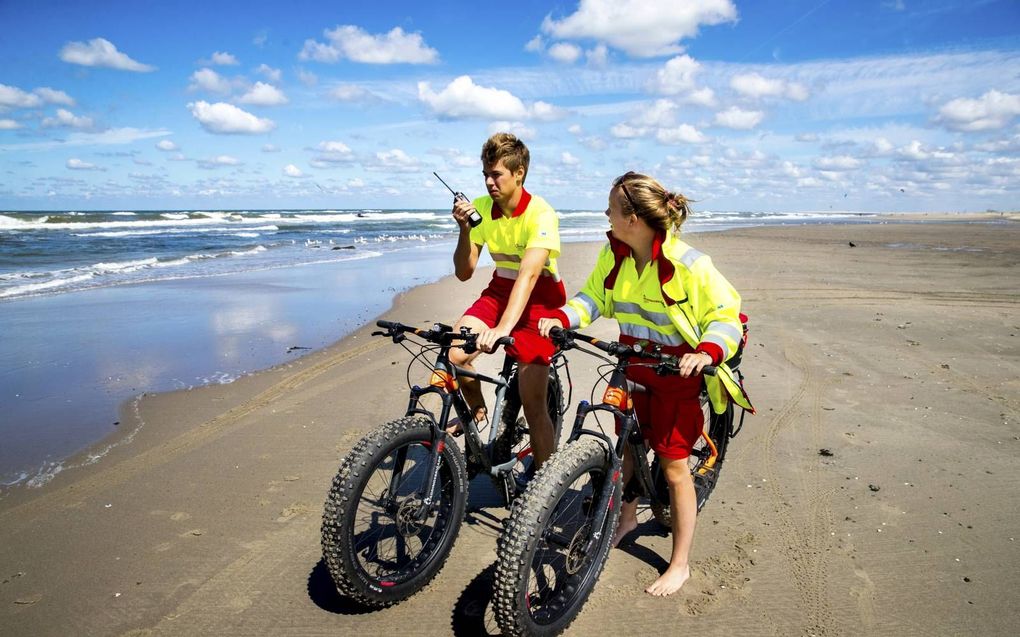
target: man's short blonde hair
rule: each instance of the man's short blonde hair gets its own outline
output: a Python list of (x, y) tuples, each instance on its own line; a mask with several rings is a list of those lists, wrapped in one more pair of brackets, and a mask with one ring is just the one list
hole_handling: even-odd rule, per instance
[(501, 160), (512, 173), (523, 167), (524, 172), (523, 182), (527, 176), (530, 159), (530, 154), (526, 145), (512, 133), (495, 133), (484, 143), (481, 153), (481, 160), (484, 167), (493, 166)]

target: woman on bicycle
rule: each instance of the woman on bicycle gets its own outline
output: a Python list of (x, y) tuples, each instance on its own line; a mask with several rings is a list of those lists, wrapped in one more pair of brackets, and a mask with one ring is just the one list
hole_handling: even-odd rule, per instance
[[(711, 364), (719, 368), (717, 377), (703, 377), (715, 412), (722, 413), (731, 398), (746, 409), (752, 409), (748, 399), (724, 362), (735, 353), (742, 336), (739, 294), (715, 268), (709, 257), (679, 240), (680, 228), (689, 213), (688, 201), (682, 194), (669, 192), (656, 179), (630, 171), (613, 182), (606, 212), (610, 222), (609, 243), (604, 247), (586, 284), (554, 317), (539, 320), (541, 335), (548, 335), (552, 327), (583, 328), (600, 316), (616, 318), (621, 330), (620, 342), (652, 344), (680, 359), (678, 376), (657, 376), (651, 367), (631, 366), (627, 377), (648, 389), (632, 396), (643, 434), (657, 454), (669, 486), (673, 545), (669, 567), (645, 592), (661, 597), (678, 591), (690, 576), (689, 559), (697, 515), (696, 493), (687, 460), (704, 427), (700, 398), (703, 366)], [(624, 502), (613, 546), (637, 527), (637, 500)], [(633, 474), (634, 460), (628, 450), (624, 460), (624, 485)]]

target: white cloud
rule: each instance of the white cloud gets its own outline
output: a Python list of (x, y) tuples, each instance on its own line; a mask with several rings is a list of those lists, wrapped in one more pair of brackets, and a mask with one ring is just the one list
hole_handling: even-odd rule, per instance
[(555, 106), (541, 101), (537, 101), (532, 106), (530, 110), (531, 116), (540, 121), (554, 121), (567, 116), (568, 112), (564, 109)]
[(159, 150), (168, 152), (180, 150), (177, 144), (170, 140), (161, 140), (154, 145)]
[(859, 159), (846, 155), (840, 155), (838, 156), (817, 158), (813, 162), (814, 167), (822, 171), (839, 172), (854, 170), (862, 164)]
[(20, 144), (0, 144), (0, 150), (30, 151), (39, 150), (48, 150), (78, 146), (113, 145), (129, 144), (144, 139), (169, 135), (170, 131), (163, 129), (151, 130), (126, 127), (122, 128), (110, 129), (98, 133), (72, 132), (60, 139), (50, 140)]
[(264, 144), (261, 149), (262, 152), (269, 153), (281, 152), (281, 149), (277, 146), (273, 144)]
[(457, 78), (439, 93), (434, 92), (428, 82), (418, 82), (418, 98), (431, 108), (433, 112), (442, 117), (457, 118), (512, 119), (525, 118), (529, 113), (523, 102), (508, 91), (476, 85), (469, 76), (465, 75)]
[(695, 86), (695, 77), (700, 70), (701, 65), (687, 54), (673, 58), (666, 62), (664, 66), (656, 72), (655, 78), (651, 84), (651, 92), (667, 95), (675, 95), (692, 91)]
[(545, 47), (544, 41), (541, 35), (536, 35), (528, 42), (525, 44), (524, 51), (538, 53), (543, 51)]
[(347, 183), (348, 188), (362, 188), (366, 186), (365, 182), (361, 179), (356, 177), (350, 179)]
[(263, 75), (272, 82), (280, 82), (282, 78), (282, 71), (278, 69), (271, 67), (264, 63), (256, 68), (256, 72)]
[(0, 108), (4, 107), (13, 108), (30, 108), (42, 105), (42, 99), (37, 95), (26, 92), (16, 87), (0, 84)]
[(508, 132), (512, 133), (522, 140), (529, 141), (534, 140), (538, 134), (536, 129), (520, 121), (495, 121), (490, 124), (487, 130), (490, 135), (500, 132)]
[(738, 74), (731, 78), (730, 87), (742, 95), (755, 99), (766, 97), (783, 97), (795, 101), (805, 101), (809, 96), (807, 88), (802, 84), (795, 82), (790, 82), (780, 79), (768, 79), (757, 73), (749, 73), (745, 74)]
[(237, 166), (242, 164), (241, 160), (229, 155), (219, 155), (212, 158), (197, 161), (199, 166), (206, 169), (210, 169), (228, 166)]
[(648, 132), (646, 128), (640, 127), (635, 127), (625, 123), (620, 123), (611, 127), (610, 132), (614, 137), (625, 139), (637, 138), (645, 136)]
[(730, 0), (704, 0), (700, 2), (678, 2), (674, 0), (581, 0), (577, 11), (559, 21), (547, 15), (541, 27), (543, 32), (561, 39), (594, 39), (638, 57), (649, 57), (681, 53), (683, 48), (677, 42), (696, 35), (701, 25), (712, 25), (737, 20), (736, 8)]
[(354, 161), (355, 157), (353, 152), (350, 147), (341, 141), (333, 140), (327, 140), (319, 143), (316, 147), (318, 154), (313, 163), (322, 166), (326, 163), (328, 164), (347, 163)]
[(231, 90), (231, 82), (210, 68), (203, 68), (192, 73), (191, 80), (190, 90), (203, 90), (220, 94), (228, 94)]
[(83, 161), (77, 158), (69, 158), (66, 162), (66, 168), (73, 170), (102, 170), (98, 165)]
[(303, 172), (299, 168), (293, 164), (287, 164), (283, 169), (283, 174), (289, 177), (294, 178), (300, 178), (305, 176)]
[(636, 115), (631, 122), (637, 126), (664, 127), (672, 126), (675, 122), (676, 104), (669, 100), (665, 99), (659, 99), (654, 102), (646, 106)]
[(735, 106), (728, 109), (716, 113), (715, 120), (716, 125), (739, 130), (747, 130), (752, 129), (758, 125), (764, 118), (764, 113), (760, 111), (746, 111)]
[(694, 90), (687, 93), (675, 97), (679, 102), (707, 107), (713, 107), (716, 103), (714, 91), (711, 88), (706, 87)]
[(21, 125), (16, 121), (12, 119), (0, 119), (0, 130), (15, 130), (21, 128)]
[(581, 160), (569, 152), (565, 151), (561, 154), (561, 163), (565, 165), (571, 166), (575, 166), (581, 164)]
[(329, 97), (342, 102), (358, 102), (372, 95), (364, 88), (354, 84), (343, 84), (333, 88), (328, 92)]
[(971, 132), (1000, 129), (1008, 125), (1020, 112), (1020, 96), (1000, 92), (994, 89), (987, 92), (977, 99), (960, 98), (952, 100), (941, 107), (937, 120), (952, 130)]
[(387, 151), (380, 151), (375, 153), (376, 163), (365, 167), (370, 170), (375, 170), (399, 172), (417, 172), (421, 170), (420, 162), (416, 159), (410, 156), (404, 151), (400, 149), (394, 149)]
[(552, 59), (562, 63), (572, 64), (580, 58), (583, 52), (579, 46), (569, 43), (559, 42), (549, 47), (547, 54)]
[(117, 50), (116, 46), (104, 38), (96, 38), (86, 42), (69, 42), (60, 51), (60, 59), (66, 62), (91, 67), (105, 67), (134, 72), (148, 72), (155, 71), (156, 67), (135, 61), (125, 54)]
[(218, 65), (225, 66), (238, 65), (239, 63), (236, 57), (230, 53), (217, 51), (212, 54), (209, 60), (203, 60), (199, 61), (199, 64), (208, 65)]
[(608, 48), (603, 44), (599, 44), (585, 52), (586, 59), (589, 66), (596, 68), (604, 68), (608, 63)]
[(274, 106), (286, 104), (290, 102), (283, 92), (269, 84), (258, 81), (248, 92), (238, 99), (239, 103), (263, 106)]
[(233, 105), (221, 102), (211, 104), (204, 101), (198, 101), (187, 105), (192, 114), (208, 132), (219, 134), (257, 134), (269, 132), (275, 128), (275, 124), (272, 120), (265, 118), (259, 118)]
[(695, 144), (699, 144), (708, 141), (706, 136), (689, 124), (682, 124), (674, 128), (663, 128), (657, 131), (656, 138), (660, 143), (667, 144), (676, 144), (680, 143)]
[(93, 127), (93, 119), (82, 116), (77, 116), (65, 109), (58, 109), (55, 117), (48, 117), (43, 119), (41, 125), (46, 128), (55, 127), (65, 127), (83, 129), (88, 129)]
[(310, 87), (315, 86), (318, 82), (318, 78), (316, 74), (312, 72), (302, 69), (298, 69), (298, 77), (300, 82), (306, 86)]
[(306, 40), (303, 48), (299, 55), (300, 60), (312, 60), (329, 63), (334, 63), (345, 58), (355, 62), (378, 64), (408, 63), (413, 64), (429, 64), (439, 62), (439, 56), (437, 51), (427, 46), (419, 33), (405, 33), (402, 28), (396, 27), (386, 34), (374, 35), (368, 33), (359, 27), (351, 25), (345, 25), (323, 32), (329, 43), (323, 44), (310, 39)]
[(74, 99), (62, 91), (47, 87), (35, 88), (33, 92), (49, 104), (57, 104), (69, 106), (74, 106), (76, 103)]

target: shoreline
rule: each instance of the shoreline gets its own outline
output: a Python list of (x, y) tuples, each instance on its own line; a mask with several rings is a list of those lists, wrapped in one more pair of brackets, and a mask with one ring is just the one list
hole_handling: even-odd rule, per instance
[[(641, 534), (612, 555), (593, 596), (567, 635), (654, 629), (665, 616), (679, 629), (719, 633), (761, 628), (754, 634), (834, 633), (1010, 634), (1020, 620), (1010, 592), (1020, 585), (1020, 545), (1010, 539), (1015, 523), (1002, 506), (1020, 484), (1020, 326), (1017, 322), (1020, 225), (903, 224), (756, 227), (690, 237), (741, 292), (750, 317), (750, 342), (742, 366), (758, 413), (733, 442), (720, 485), (699, 518), (693, 558), (694, 577), (678, 596), (659, 600), (640, 593), (668, 557), (669, 543), (642, 514)], [(470, 483), (468, 518), (447, 565), (428, 589), (392, 609), (365, 613), (338, 598), (320, 561), (318, 539), (321, 505), (340, 459), (366, 431), (403, 411), (408, 355), (400, 348), (370, 335), (374, 318), (345, 338), (295, 361), (222, 385), (145, 396), (134, 404), (143, 425), (131, 443), (114, 448), (100, 463), (60, 474), (44, 487), (0, 501), (0, 620), (16, 634), (306, 634), (356, 630), (431, 635), (474, 635), (486, 632), (484, 607), (502, 510), (484, 477)], [(447, 278), (400, 293), (381, 316), (409, 323), (450, 321), (488, 282), (477, 274), (468, 284)], [(570, 294), (583, 283), (600, 243), (569, 244), (560, 262)], [(595, 375), (581, 355), (570, 358), (575, 403), (588, 395)], [(613, 339), (614, 322), (600, 321), (587, 332)]]

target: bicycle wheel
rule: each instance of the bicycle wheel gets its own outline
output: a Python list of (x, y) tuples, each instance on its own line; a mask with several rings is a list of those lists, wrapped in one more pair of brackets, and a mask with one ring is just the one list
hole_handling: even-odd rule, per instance
[[(733, 403), (729, 402), (723, 414), (716, 414), (710, 408), (704, 429), (705, 435), (701, 436), (693, 448), (688, 460), (694, 482), (699, 512), (707, 502), (716, 484), (726, 453), (733, 421)], [(656, 456), (652, 464), (652, 474), (655, 480), (656, 493), (652, 499), (651, 508), (654, 519), (664, 526), (671, 527), (670, 504), (668, 486)], [(715, 445), (717, 454), (713, 463), (709, 466), (708, 461), (711, 456), (711, 449), (706, 439), (706, 434)]]
[[(519, 416), (522, 409), (518, 386), (518, 378), (516, 372), (509, 381), (509, 386), (505, 395), (501, 421), (501, 431), (494, 442), (493, 459), (495, 464), (501, 464), (520, 454), (524, 450), (530, 446), (530, 441), (528, 425), (525, 419)], [(550, 365), (547, 389), (547, 410), (554, 429), (554, 441), (557, 445), (562, 426), (564, 394), (561, 382), (555, 367)], [(534, 460), (529, 453), (517, 462), (511, 470), (514, 479), (519, 483), (524, 482), (524, 476)]]
[(464, 517), (467, 495), (467, 481), (463, 453), (455, 444), (445, 445), (441, 453), (437, 486), (423, 501), (419, 493), (427, 480), (430, 455), (431, 426), (428, 420), (419, 416), (403, 418), (389, 423), (362, 439), (342, 461), (325, 503), (321, 533), (323, 557), (339, 592), (369, 606), (386, 606), (406, 599), (424, 587), (441, 569), (452, 547)]
[(597, 512), (592, 504), (602, 489), (611, 466), (608, 450), (597, 440), (586, 437), (566, 446), (545, 464), (527, 490), (514, 505), (508, 523), (497, 544), (498, 559), (495, 580), (494, 609), (497, 622), (505, 635), (555, 635), (565, 629), (577, 615), (593, 589), (607, 559), (619, 515), (621, 486), (617, 481), (612, 492), (613, 501), (602, 528), (593, 528)]

